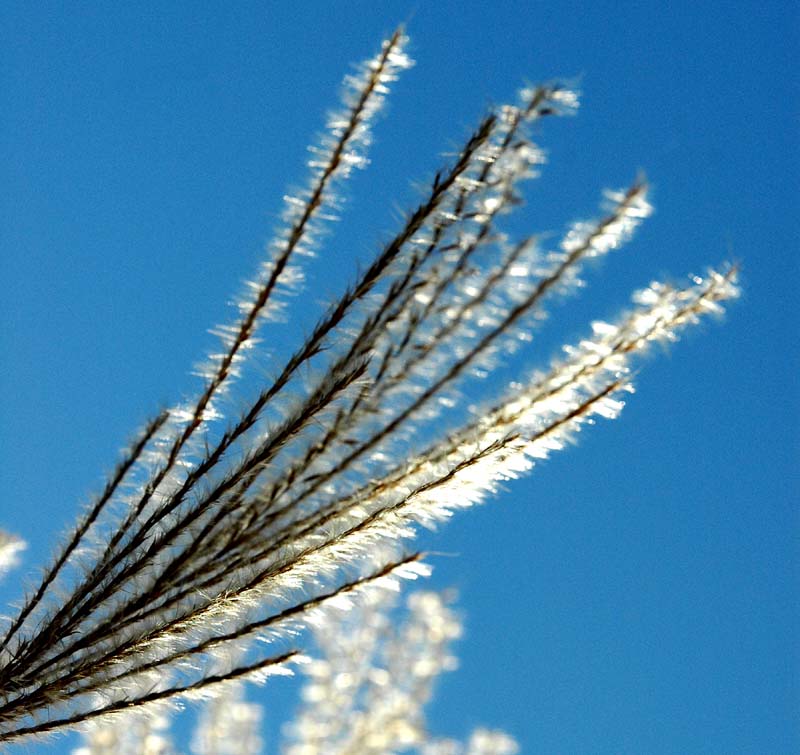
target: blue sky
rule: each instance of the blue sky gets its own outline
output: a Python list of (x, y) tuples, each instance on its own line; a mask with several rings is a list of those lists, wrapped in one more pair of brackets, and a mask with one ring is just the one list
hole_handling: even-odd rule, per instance
[[(310, 302), (333, 294), (333, 272), (364, 264), (434, 172), (490, 104), (508, 100), (524, 82), (565, 78), (584, 92), (578, 117), (547, 124), (536, 135), (550, 159), (513, 226), (530, 231), (560, 231), (570, 221), (594, 215), (602, 188), (624, 186), (643, 168), (652, 183), (656, 212), (628, 247), (606, 259), (581, 297), (556, 306), (547, 329), (524, 357), (545, 362), (561, 343), (581, 335), (590, 318), (610, 316), (653, 277), (680, 277), (731, 257), (742, 261), (744, 294), (721, 324), (710, 322), (646, 363), (623, 415), (583, 433), (579, 446), (558, 455), (490, 504), (462, 515), (424, 545), (458, 556), (434, 558), (434, 586), (456, 586), (467, 629), (458, 649), (462, 668), (444, 679), (430, 713), (434, 732), (461, 737), (478, 723), (515, 735), (526, 753), (787, 753), (798, 748), (798, 463), (797, 314), (799, 179), (797, 55), (800, 21), (791, 3), (392, 2), (73, 4), (8, 2), (0, 12), (0, 119), (2, 321), (0, 523), (29, 540), (24, 569), (41, 562), (133, 432), (158, 406), (172, 403), (193, 387), (189, 368), (213, 344), (205, 329), (231, 317), (226, 302), (256, 266), (287, 187), (303, 182), (306, 147), (320, 128), (350, 63), (370, 56), (398, 22), (407, 22), (416, 66), (398, 82), (376, 134), (371, 168), (351, 183), (347, 211), (312, 274)], [(288, 709), (289, 686), (283, 682), (262, 692), (273, 731)], [(72, 739), (28, 751), (67, 752)], [(5, 578), (5, 593), (19, 588), (17, 574)]]

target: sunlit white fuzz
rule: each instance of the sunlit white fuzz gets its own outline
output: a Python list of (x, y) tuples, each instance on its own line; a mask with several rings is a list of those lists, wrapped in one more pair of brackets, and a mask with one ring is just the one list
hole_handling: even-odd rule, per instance
[(171, 755), (175, 753), (169, 733), (169, 717), (162, 711), (157, 712), (137, 712), (126, 714), (124, 723), (118, 720), (107, 723), (93, 722), (85, 725), (83, 733), (83, 745), (73, 750), (71, 755)]
[(516, 741), (511, 737), (503, 732), (479, 728), (472, 733), (466, 744), (450, 739), (439, 739), (428, 743), (420, 749), (420, 755), (518, 755), (520, 748)]
[[(248, 284), (233, 324), (216, 329), (222, 348), (199, 370), (203, 384), (197, 396), (154, 418), (139, 434), (0, 639), (0, 741), (11, 741), (120, 716), (127, 709), (157, 710), (172, 699), (223, 695), (226, 684), (287, 672), (302, 659), (307, 627), (324, 635), (332, 613), (359, 604), (369, 586), (391, 589), (426, 572), (416, 555), (403, 550), (419, 526), (431, 527), (494, 493), (500, 485), (572, 442), (577, 432), (597, 417), (614, 418), (622, 408), (634, 360), (654, 342), (666, 342), (737, 294), (735, 267), (711, 272), (682, 288), (655, 282), (635, 296), (633, 308), (613, 322), (598, 322), (551, 367), (518, 377), (496, 397), (487, 396), (485, 378), (534, 340), (554, 299), (584, 288), (585, 263), (623, 245), (651, 211), (642, 177), (625, 190), (606, 193), (601, 218), (573, 224), (554, 249), (532, 236), (515, 238), (502, 226), (505, 215), (521, 204), (523, 182), (538, 175), (545, 157), (530, 135), (534, 124), (575, 111), (578, 95), (559, 84), (524, 89), (517, 102), (489, 112), (393, 235), (290, 353), (269, 366), (269, 378), (251, 376), (255, 395), (244, 396), (227, 428), (221, 422), (232, 381), (260, 350), (256, 333), (264, 320), (287, 309), (327, 224), (339, 209), (338, 188), (355, 167), (364, 167), (372, 124), (391, 83), (410, 63), (404, 52), (405, 36), (399, 30), (345, 84), (344, 100), (312, 154), (308, 186), (286, 198), (282, 225), (255, 280)], [(409, 692), (403, 720), (387, 707), (381, 732), (356, 727), (344, 736), (380, 752), (381, 737), (418, 744), (420, 731)], [(403, 661), (413, 672), (420, 704), (441, 658), (424, 675), (425, 653)], [(423, 636), (444, 610), (421, 598), (410, 608)], [(488, 735), (469, 744), (467, 753), (502, 752), (502, 740)], [(376, 635), (367, 613), (353, 632), (365, 653)], [(0, 542), (0, 566), (14, 546)]]
[(461, 623), (440, 595), (428, 592), (411, 594), (406, 601), (403, 621), (399, 621), (395, 595), (373, 591), (371, 601), (350, 612), (331, 616), (324, 626), (313, 631), (321, 656), (305, 669), (308, 680), (302, 692), (303, 704), (298, 716), (287, 729), (290, 739), (285, 755), (343, 755), (347, 753), (382, 755), (404, 752), (514, 755), (517, 751), (515, 742), (505, 734), (475, 730), (466, 748), (453, 740), (434, 740), (427, 730), (424, 709), (438, 675), (456, 667), (456, 662), (450, 651), (451, 643), (461, 635)]
[(192, 752), (196, 755), (259, 755), (262, 746), (261, 727), (263, 712), (260, 706), (244, 701), (244, 689), (242, 684), (232, 684), (227, 686), (222, 694), (206, 703), (193, 737)]
[(26, 548), (26, 543), (20, 538), (4, 531), (0, 530), (0, 577), (19, 563), (19, 559), (20, 553)]

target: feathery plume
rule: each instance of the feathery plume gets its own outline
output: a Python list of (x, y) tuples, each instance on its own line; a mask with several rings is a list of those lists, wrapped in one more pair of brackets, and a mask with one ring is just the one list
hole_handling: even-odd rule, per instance
[[(122, 712), (163, 709), (177, 699), (223, 695), (225, 685), (285, 672), (304, 660), (302, 630), (364, 591), (426, 573), (418, 555), (403, 550), (418, 525), (433, 526), (458, 510), (482, 501), (501, 484), (567, 444), (591, 419), (619, 414), (635, 360), (651, 343), (668, 341), (737, 294), (736, 269), (728, 266), (678, 288), (655, 282), (634, 296), (633, 308), (613, 323), (595, 323), (586, 339), (566, 348), (563, 358), (476, 407), (470, 397), (507, 355), (532, 341), (552, 301), (581, 287), (585, 263), (625, 244), (650, 212), (645, 179), (607, 195), (599, 219), (575, 224), (553, 250), (533, 236), (515, 239), (502, 229), (502, 218), (521, 203), (523, 182), (538, 175), (544, 155), (531, 138), (531, 125), (576, 111), (579, 96), (560, 84), (523, 89), (517, 102), (490, 111), (370, 264), (319, 319), (311, 331), (225, 428), (220, 421), (231, 386), (255, 348), (261, 323), (275, 320), (302, 282), (302, 265), (317, 251), (325, 226), (339, 207), (338, 189), (355, 167), (365, 167), (371, 127), (391, 84), (410, 64), (400, 29), (346, 82), (342, 103), (313, 153), (307, 187), (286, 199), (282, 228), (268, 248), (266, 261), (239, 301), (236, 321), (216, 330), (222, 346), (199, 370), (203, 385), (197, 397), (157, 416), (141, 431), (0, 639), (0, 741), (9, 742), (89, 723), (99, 725)], [(477, 735), (467, 752), (510, 752), (498, 737)]]

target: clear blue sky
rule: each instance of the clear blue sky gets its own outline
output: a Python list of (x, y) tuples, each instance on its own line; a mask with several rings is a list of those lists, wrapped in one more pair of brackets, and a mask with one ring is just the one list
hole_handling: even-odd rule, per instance
[[(731, 256), (742, 261), (744, 294), (721, 325), (711, 322), (647, 363), (621, 419), (585, 431), (579, 446), (559, 455), (491, 504), (463, 515), (425, 545), (460, 555), (435, 559), (434, 586), (457, 586), (468, 629), (458, 648), (463, 668), (445, 678), (430, 712), (434, 732), (461, 737), (476, 724), (504, 728), (530, 753), (786, 753), (800, 750), (798, 727), (798, 336), (798, 13), (791, 2), (423, 2), (31, 3), (6, 0), (0, 13), (0, 278), (3, 282), (0, 435), (0, 524), (30, 540), (25, 568), (41, 562), (130, 435), (156, 407), (172, 403), (193, 386), (188, 369), (212, 345), (206, 329), (231, 317), (225, 303), (256, 265), (288, 185), (303, 181), (305, 153), (351, 62), (368, 57), (398, 22), (407, 22), (417, 65), (398, 83), (376, 135), (372, 167), (351, 185), (349, 208), (311, 279), (324, 298), (331, 270), (363, 264), (417, 195), (413, 182), (426, 180), (491, 103), (509, 99), (522, 82), (563, 77), (580, 83), (584, 103), (578, 117), (548, 124), (538, 136), (551, 155), (541, 180), (530, 188), (520, 228), (559, 231), (570, 221), (594, 214), (601, 188), (624, 186), (643, 168), (653, 184), (656, 212), (629, 247), (606, 260), (583, 297), (556, 308), (546, 335), (529, 350), (530, 362), (550, 358), (558, 342), (579, 336), (590, 318), (610, 315), (652, 277), (698, 272)], [(277, 730), (291, 687), (283, 683), (265, 689), (269, 723)], [(66, 752), (73, 741), (64, 739), (29, 752)], [(19, 586), (17, 573), (4, 581), (7, 593)]]

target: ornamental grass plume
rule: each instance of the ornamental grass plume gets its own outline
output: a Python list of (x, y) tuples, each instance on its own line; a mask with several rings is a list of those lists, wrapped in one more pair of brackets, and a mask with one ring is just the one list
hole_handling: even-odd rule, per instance
[(643, 177), (621, 190), (607, 192), (599, 219), (574, 224), (556, 246), (503, 232), (502, 219), (521, 204), (521, 183), (537, 175), (545, 157), (530, 135), (532, 127), (576, 111), (578, 93), (559, 84), (524, 88), (515, 103), (490, 110), (457, 154), (436, 174), (417, 207), (285, 360), (271, 364), (252, 396), (232, 395), (266, 323), (275, 326), (303, 282), (303, 267), (321, 249), (321, 241), (341, 208), (340, 187), (354, 170), (365, 168), (373, 125), (393, 82), (411, 65), (402, 29), (344, 82), (342, 101), (312, 153), (307, 186), (285, 199), (281, 230), (268, 247), (267, 257), (238, 300), (234, 321), (215, 330), (221, 346), (199, 368), (202, 386), (195, 397), (155, 416), (136, 437), (99, 494), (80, 517), (56, 556), (0, 636), (0, 741), (7, 743), (64, 730), (146, 706), (212, 694), (221, 685), (286, 673), (304, 658), (304, 629), (325, 617), (328, 606), (355, 601), (371, 587), (427, 574), (421, 555), (406, 548), (418, 525), (431, 526), (489, 497), (501, 482), (517, 476), (565, 445), (596, 416), (614, 418), (622, 407), (634, 361), (654, 343), (667, 342), (736, 295), (736, 267), (726, 265), (680, 287), (654, 282), (634, 295), (632, 305), (613, 322), (593, 322), (590, 333), (547, 367), (515, 379), (501, 395), (481, 395), (481, 381), (512, 352), (529, 347), (550, 302), (579, 289), (585, 263), (625, 244), (651, 210)]
[(423, 709), (431, 698), (433, 686), (441, 672), (453, 670), (457, 664), (449, 646), (461, 635), (461, 623), (443, 596), (433, 592), (415, 592), (408, 596), (400, 619), (396, 613), (397, 592), (372, 590), (368, 599), (347, 612), (335, 609), (312, 629), (319, 656), (304, 668), (308, 679), (302, 691), (302, 705), (296, 718), (287, 728), (287, 742), (282, 751), (286, 755), (311, 755), (315, 753), (375, 755), (398, 752), (417, 752), (423, 755), (516, 755), (519, 750), (515, 741), (504, 733), (480, 728), (473, 730), (466, 743), (430, 736)]

